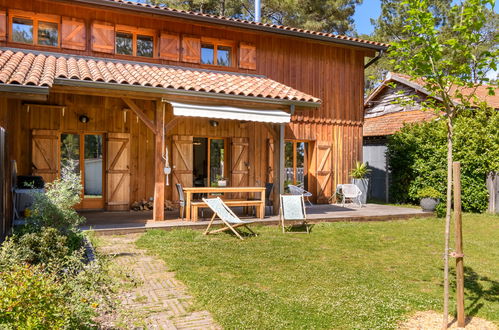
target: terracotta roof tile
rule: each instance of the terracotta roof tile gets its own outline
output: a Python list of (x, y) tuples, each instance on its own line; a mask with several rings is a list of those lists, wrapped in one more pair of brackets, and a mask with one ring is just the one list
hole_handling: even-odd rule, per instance
[(424, 121), (428, 121), (436, 118), (436, 115), (430, 111), (425, 111), (415, 110), (413, 111), (404, 111), (392, 113), (381, 116), (369, 118), (365, 119), (363, 127), (363, 136), (382, 136), (391, 135), (400, 130), (405, 123), (414, 123)]
[(320, 103), (322, 100), (265, 77), (261, 76), (173, 67), (160, 66), (99, 59), (98, 60), (68, 55), (55, 56), (48, 54), (36, 54), (26, 51), (0, 50), (0, 84), (30, 85), (51, 87), (57, 78), (132, 85), (147, 86), (185, 90), (200, 91), (219, 94), (252, 96), (262, 98), (277, 99), (304, 102)]
[(309, 30), (273, 24), (263, 23), (240, 19), (201, 13), (192, 11), (180, 10), (168, 7), (125, 0), (102, 0), (102, 2), (108, 2), (121, 4), (133, 9), (140, 7), (150, 8), (169, 13), (179, 13), (194, 16), (200, 16), (217, 20), (221, 23), (228, 22), (235, 22), (248, 25), (259, 26), (275, 29), (276, 32), (283, 31), (289, 31), (302, 33), (306, 35), (314, 35), (331, 38), (331, 39), (346, 40), (362, 44), (378, 46), (384, 48), (388, 48), (389, 44), (382, 43), (368, 40), (351, 37), (343, 35), (338, 35), (330, 33)]

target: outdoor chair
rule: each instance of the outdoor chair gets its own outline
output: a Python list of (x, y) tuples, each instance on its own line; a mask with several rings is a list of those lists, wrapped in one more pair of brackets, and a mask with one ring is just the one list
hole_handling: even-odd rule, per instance
[[(301, 221), (301, 226), (305, 226), (307, 234), (309, 231), (309, 225), (307, 221), (305, 208), (304, 197), (303, 195), (280, 195), (280, 217), (282, 229), (283, 233), (289, 232), (290, 233), (304, 233), (306, 232), (295, 232), (291, 231), (292, 227), (295, 225), (294, 221)], [(286, 226), (286, 222), (291, 222), (290, 226)]]
[[(214, 213), (211, 219), (209, 224), (204, 233), (206, 235), (212, 234), (225, 231), (230, 230), (239, 238), (243, 240), (241, 233), (236, 229), (239, 227), (244, 227), (250, 232), (256, 236), (258, 235), (247, 226), (255, 221), (246, 221), (240, 220), (228, 206), (218, 197), (214, 198), (203, 198), (203, 200)], [(219, 229), (214, 230), (210, 231), (212, 225), (214, 220), (217, 216), (220, 218), (225, 226)]]
[(181, 184), (177, 183), (176, 186), (177, 191), (179, 196), (179, 202), (178, 200), (179, 208), (179, 216), (182, 220), (183, 222), (184, 217), (185, 203), (185, 199), (183, 189)]
[(352, 184), (342, 184), (340, 188), (341, 189), (342, 203), (342, 207), (344, 207), (346, 201), (350, 199), (353, 204), (355, 201), (358, 203), (359, 207), (362, 207), (362, 203), (360, 197), (362, 194), (362, 192), (356, 185)]
[(310, 206), (311, 205), (313, 204), (309, 201), (309, 197), (313, 196), (311, 195), (313, 194), (300, 187), (295, 185), (291, 185), (291, 183), (288, 187), (290, 194), (295, 195), (301, 195), (306, 198), (306, 199)]

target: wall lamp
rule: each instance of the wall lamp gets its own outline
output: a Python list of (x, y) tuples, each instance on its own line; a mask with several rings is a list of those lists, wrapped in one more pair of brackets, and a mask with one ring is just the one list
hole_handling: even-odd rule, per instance
[(220, 123), (214, 120), (210, 120), (210, 125), (213, 127), (217, 127), (219, 124)]
[(88, 116), (84, 115), (80, 115), (79, 117), (79, 121), (82, 123), (86, 123), (90, 121), (88, 120), (90, 120)]

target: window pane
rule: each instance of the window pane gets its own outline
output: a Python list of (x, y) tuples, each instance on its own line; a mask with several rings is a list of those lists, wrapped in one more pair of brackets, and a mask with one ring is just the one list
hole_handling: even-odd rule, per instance
[(224, 160), (225, 156), (224, 143), (224, 139), (211, 139), (210, 142), (210, 181), (210, 186), (218, 185), (218, 180), (224, 178)]
[(307, 166), (307, 143), (303, 142), (298, 142), (296, 145), (296, 182), (298, 185), (302, 184), (306, 184), (306, 176), (308, 171)]
[(38, 24), (38, 44), (41, 45), (57, 46), (58, 44), (58, 24), (56, 23), (44, 22), (40, 21)]
[(214, 64), (214, 46), (212, 45), (206, 44), (202, 44), (201, 49), (201, 63), (204, 64)]
[(102, 183), (103, 167), (103, 151), (102, 135), (84, 135), (84, 140), (84, 198), (102, 198), (103, 182)]
[(67, 166), (71, 161), (75, 166), (75, 172), (78, 173), (80, 172), (80, 166), (79, 162), (80, 158), (80, 138), (78, 134), (61, 134), (61, 166)]
[(32, 44), (33, 42), (33, 21), (28, 19), (17, 18), (13, 18), (12, 31), (12, 39), (14, 42), (18, 42)]
[(153, 42), (153, 37), (149, 36), (145, 36), (137, 35), (137, 56), (149, 57), (153, 57), (153, 47), (154, 49)]
[(230, 47), (222, 46), (218, 46), (217, 49), (217, 65), (224, 66), (231, 66), (231, 56), (232, 48)]
[(133, 55), (133, 35), (128, 33), (123, 33), (119, 32), (117, 33), (116, 34), (116, 51), (118, 54), (127, 55)]

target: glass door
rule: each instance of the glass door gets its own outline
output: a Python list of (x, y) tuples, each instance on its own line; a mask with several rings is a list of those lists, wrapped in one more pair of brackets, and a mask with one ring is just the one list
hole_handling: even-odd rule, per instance
[(61, 165), (63, 166), (73, 161), (75, 171), (80, 172), (82, 187), (82, 201), (77, 208), (86, 209), (101, 209), (104, 207), (103, 188), (104, 176), (103, 134), (93, 134), (63, 133), (61, 136)]
[(303, 188), (308, 191), (308, 170), (309, 166), (308, 147), (308, 143), (303, 141), (286, 141), (285, 144), (285, 185), (292, 184)]

